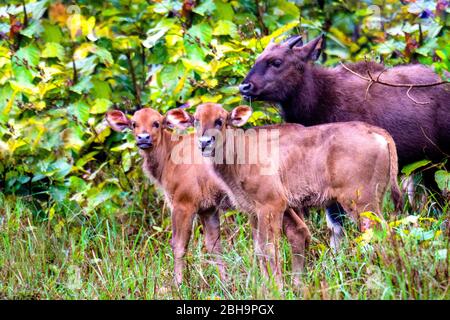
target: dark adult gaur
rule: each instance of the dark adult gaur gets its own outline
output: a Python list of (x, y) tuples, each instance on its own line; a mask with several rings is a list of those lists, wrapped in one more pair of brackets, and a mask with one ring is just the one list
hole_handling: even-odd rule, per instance
[[(440, 77), (430, 68), (419, 64), (411, 65), (404, 65), (388, 68), (381, 64), (370, 62), (362, 62), (329, 68), (313, 64), (319, 57), (323, 47), (324, 37), (323, 35), (304, 45), (300, 36), (294, 36), (281, 43), (270, 43), (261, 54), (239, 88), (245, 99), (267, 101), (279, 104), (285, 121), (309, 126), (333, 122), (362, 121), (386, 129), (393, 137), (397, 147), (400, 166), (427, 158), (437, 163), (450, 155), (450, 85), (446, 84), (426, 87), (395, 87), (374, 83), (368, 88), (369, 82), (355, 74), (368, 78), (368, 70), (373, 78), (387, 83), (402, 84), (428, 84), (441, 81)], [(424, 174), (425, 184), (436, 191), (433, 170), (426, 170)], [(339, 206), (328, 207), (329, 214), (335, 215)]]

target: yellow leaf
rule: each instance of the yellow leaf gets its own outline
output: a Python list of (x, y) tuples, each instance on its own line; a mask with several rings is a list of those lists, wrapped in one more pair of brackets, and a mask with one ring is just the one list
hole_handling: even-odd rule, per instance
[(26, 144), (24, 141), (20, 140), (11, 139), (7, 141), (8, 145), (8, 149), (11, 154), (13, 154), (16, 149)]
[(15, 97), (17, 93), (17, 90), (14, 90), (7, 104), (6, 105), (6, 106), (3, 111), (3, 114), (8, 114), (10, 111), (14, 102)]
[(82, 34), (82, 17), (80, 14), (76, 13), (71, 15), (70, 15), (68, 19), (67, 20), (67, 26), (70, 32), (71, 39), (74, 40), (78, 37), (76, 36), (81, 36)]
[(34, 109), (38, 110), (39, 111), (43, 110), (46, 106), (46, 105), (45, 101), (39, 101), (35, 103), (34, 104)]
[(86, 58), (89, 53), (94, 51), (96, 47), (95, 46), (94, 44), (90, 43), (84, 43), (78, 47), (75, 51), (73, 56), (74, 60), (80, 60)]
[(173, 92), (174, 95), (177, 95), (182, 89), (184, 85), (185, 81), (187, 77), (187, 70), (179, 81), (175, 88)]
[(364, 217), (376, 222), (380, 223), (382, 222), (380, 218), (372, 212), (368, 211), (360, 213), (360, 217)]
[(356, 237), (356, 242), (363, 246), (366, 245), (370, 242), (374, 235), (374, 232), (372, 228), (368, 229), (362, 234), (362, 235), (357, 238)]
[(96, 21), (94, 16), (91, 16), (87, 21), (86, 19), (82, 25), (83, 35), (87, 35), (92, 33), (95, 26), (95, 23)]

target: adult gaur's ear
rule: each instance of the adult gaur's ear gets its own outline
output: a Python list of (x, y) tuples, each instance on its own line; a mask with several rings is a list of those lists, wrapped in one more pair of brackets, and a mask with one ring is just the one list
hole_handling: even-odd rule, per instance
[(130, 127), (131, 122), (126, 116), (123, 112), (116, 110), (111, 110), (113, 111), (108, 111), (106, 114), (106, 119), (110, 127), (115, 131), (121, 132), (126, 129)]
[(234, 126), (237, 127), (243, 126), (248, 120), (251, 116), (252, 112), (252, 108), (248, 106), (244, 105), (242, 105), (234, 108), (231, 112), (229, 119), (229, 123)]
[(314, 61), (318, 59), (321, 53), (324, 48), (325, 35), (321, 34), (320, 36), (314, 39), (303, 46), (301, 47), (294, 47), (293, 50), (298, 54), (299, 54), (301, 59), (305, 61)]
[(173, 128), (175, 127), (181, 129), (185, 129), (193, 125), (193, 118), (189, 113), (182, 109), (178, 108), (177, 109), (173, 109), (168, 111), (165, 116), (163, 123), (166, 128)]
[(302, 36), (300, 35), (290, 36), (287, 40), (284, 41), (284, 45), (288, 46), (291, 49), (295, 47), (300, 47), (303, 45)]

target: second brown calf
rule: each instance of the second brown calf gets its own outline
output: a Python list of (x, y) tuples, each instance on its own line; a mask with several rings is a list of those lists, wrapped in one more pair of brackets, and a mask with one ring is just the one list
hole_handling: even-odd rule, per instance
[[(301, 210), (306, 207), (326, 205), (336, 200), (363, 231), (370, 226), (367, 220), (360, 217), (361, 213), (369, 211), (379, 214), (381, 209), (383, 197), (390, 182), (392, 187), (392, 195), (397, 207), (401, 207), (401, 197), (396, 178), (397, 174), (397, 156), (394, 142), (391, 137), (385, 130), (360, 122), (339, 123), (308, 127), (294, 124), (276, 125), (252, 128), (257, 136), (263, 130), (277, 132), (277, 135), (269, 135), (264, 143), (272, 145), (273, 139), (277, 139), (273, 149), (266, 160), (276, 168), (269, 174), (261, 172), (261, 163), (238, 162), (238, 150), (245, 153), (245, 159), (260, 148), (261, 140), (254, 139), (255, 135), (233, 133), (235, 127), (241, 126), (246, 123), (252, 112), (249, 106), (239, 106), (229, 113), (219, 104), (208, 103), (199, 106), (193, 116), (181, 109), (172, 112), (173, 122), (182, 127), (195, 124), (200, 147), (204, 156), (212, 157), (214, 171), (225, 183), (231, 191), (230, 197), (238, 208), (250, 214), (255, 236), (255, 249), (260, 258), (261, 269), (268, 274), (268, 264), (278, 283), (282, 285), (281, 270), (279, 259), (279, 239), (283, 223), (286, 227), (286, 209), (291, 208)], [(332, 245), (337, 246), (342, 233), (339, 226), (331, 223)], [(299, 256), (304, 256), (304, 247), (302, 243), (300, 248), (293, 248)], [(230, 142), (234, 146), (243, 145), (245, 149), (229, 148)], [(233, 134), (231, 140), (228, 136), (230, 129)], [(223, 158), (218, 161), (219, 153)], [(290, 243), (296, 246), (295, 240)], [(295, 219), (295, 213), (290, 219)]]

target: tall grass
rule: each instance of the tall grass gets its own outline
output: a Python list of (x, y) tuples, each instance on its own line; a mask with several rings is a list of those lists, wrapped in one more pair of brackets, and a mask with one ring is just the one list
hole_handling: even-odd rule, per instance
[[(339, 253), (335, 254), (329, 249), (325, 219), (321, 212), (312, 212), (307, 221), (313, 236), (307, 255), (302, 287), (290, 286), (290, 265), (283, 262), (286, 286), (283, 292), (262, 289), (264, 281), (253, 254), (251, 234), (246, 216), (235, 211), (222, 216), (224, 253), (230, 279), (228, 283), (222, 283), (214, 266), (202, 246), (202, 227), (196, 222), (187, 257), (186, 282), (179, 288), (172, 283), (173, 258), (169, 241), (171, 236), (170, 216), (167, 210), (161, 210), (161, 204), (142, 206), (143, 192), (128, 207), (113, 211), (109, 206), (100, 207), (89, 215), (69, 204), (61, 207), (49, 220), (49, 213), (30, 199), (0, 195), (0, 298), (15, 299), (261, 299), (269, 298), (304, 299), (450, 299), (448, 215), (435, 215), (429, 206), (413, 216), (386, 217), (392, 228), (377, 231), (373, 234), (360, 235), (352, 223), (346, 222), (347, 235)], [(291, 258), (288, 243), (283, 239), (281, 248), (284, 262)]]

